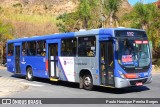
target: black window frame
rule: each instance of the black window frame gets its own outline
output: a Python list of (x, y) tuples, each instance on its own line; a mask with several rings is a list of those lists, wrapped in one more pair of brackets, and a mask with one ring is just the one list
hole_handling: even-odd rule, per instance
[[(77, 38), (65, 38), (61, 40), (61, 56), (66, 57), (75, 57), (77, 54)], [(66, 46), (67, 44), (66, 44), (69, 40), (73, 40), (73, 43), (69, 42), (72, 43), (68, 45), (70, 46)], [(68, 51), (68, 49), (69, 49), (69, 50)], [(64, 45), (65, 45), (65, 46), (64, 46)]]
[[(27, 41), (27, 56), (36, 56), (36, 41)], [(30, 43), (34, 43), (34, 45), (33, 44), (30, 46)], [(33, 46), (32, 46), (33, 45)], [(34, 46), (35, 45), (35, 46)], [(34, 51), (33, 51), (34, 50)]]
[[(78, 38), (78, 57), (96, 57), (96, 37), (94, 34), (93, 36), (89, 36), (81, 37)], [(94, 46), (94, 49), (91, 48)], [(90, 40), (93, 39), (93, 41)]]
[[(46, 41), (45, 40), (38, 40), (38, 41), (36, 41), (36, 56), (39, 56), (39, 57), (45, 57), (46, 56)], [(41, 42), (41, 43), (40, 42)], [(40, 44), (39, 44), (40, 43)], [(44, 49), (45, 49), (45, 50)]]
[[(7, 56), (14, 56), (14, 43), (8, 43), (7, 46)], [(13, 49), (10, 49), (11, 48)]]
[(27, 42), (22, 42), (22, 49), (21, 47), (22, 51), (21, 53), (23, 53), (20, 55), (25, 56), (27, 56), (27, 52), (28, 46)]

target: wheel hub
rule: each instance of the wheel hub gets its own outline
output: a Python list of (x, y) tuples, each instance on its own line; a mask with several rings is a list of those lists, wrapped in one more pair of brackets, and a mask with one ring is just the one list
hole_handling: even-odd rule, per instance
[(87, 86), (89, 86), (91, 83), (91, 79), (88, 77), (87, 76), (84, 80), (84, 84)]
[(28, 78), (30, 79), (32, 76), (31, 71), (28, 71)]

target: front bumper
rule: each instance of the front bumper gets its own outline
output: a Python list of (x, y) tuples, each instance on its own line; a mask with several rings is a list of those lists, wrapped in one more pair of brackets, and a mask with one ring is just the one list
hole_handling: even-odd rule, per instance
[(118, 77), (116, 77), (114, 78), (115, 82), (115, 88), (122, 88), (132, 86), (136, 86), (137, 81), (138, 82), (142, 82), (144, 84), (151, 83), (152, 81), (152, 75), (149, 76), (149, 77), (134, 79), (125, 79)]

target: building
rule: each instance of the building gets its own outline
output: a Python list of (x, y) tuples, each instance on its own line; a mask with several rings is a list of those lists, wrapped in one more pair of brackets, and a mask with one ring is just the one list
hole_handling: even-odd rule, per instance
[(159, 0), (153, 4), (156, 4), (159, 9), (160, 7), (160, 0)]

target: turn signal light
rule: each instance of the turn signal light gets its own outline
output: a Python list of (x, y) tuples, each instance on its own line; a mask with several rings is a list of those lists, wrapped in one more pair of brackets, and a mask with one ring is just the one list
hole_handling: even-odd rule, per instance
[(129, 79), (132, 79), (137, 77), (137, 75), (135, 74), (125, 74), (125, 77)]

